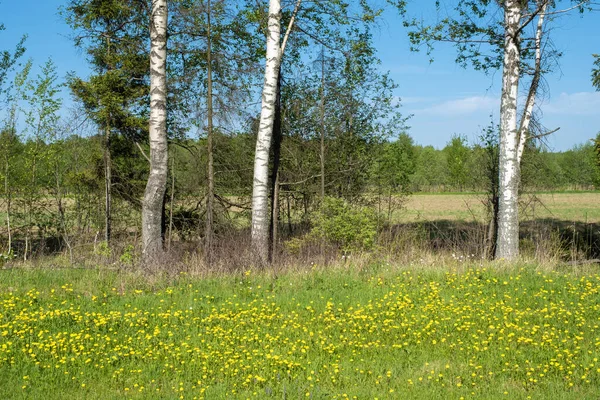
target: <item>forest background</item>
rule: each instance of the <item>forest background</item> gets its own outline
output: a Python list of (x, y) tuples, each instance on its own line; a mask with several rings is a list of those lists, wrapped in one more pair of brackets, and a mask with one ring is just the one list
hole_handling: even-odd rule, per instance
[[(479, 133), (457, 134), (438, 147), (418, 145), (411, 135), (411, 114), (401, 112), (397, 85), (381, 65), (372, 23), (380, 17), (378, 7), (346, 5), (334, 10), (311, 6), (303, 9), (289, 43), (289, 61), (282, 64), (279, 173), (271, 177), (273, 213), (270, 229), (273, 255), (310, 260), (316, 254), (329, 258), (385, 249), (387, 255), (407, 253), (408, 248), (426, 247), (430, 251), (471, 254), (487, 259), (491, 251), (489, 225), (497, 174), (498, 126), (492, 113)], [(28, 57), (26, 39), (4, 53), (2, 81), (4, 122), (0, 137), (3, 258), (8, 261), (58, 253), (71, 262), (95, 256), (112, 263), (133, 264), (140, 253), (140, 215), (148, 171), (148, 11), (141, 2), (104, 2), (105, 8), (85, 8), (94, 2), (74, 1), (63, 4), (58, 15), (70, 27), (69, 38), (92, 72), (77, 71), (63, 76), (52, 58), (42, 64)], [(206, 238), (207, 198), (215, 198), (213, 231), (218, 244), (214, 251), (222, 257), (247, 239), (250, 221), (253, 162), (259, 116), (258, 98), (263, 69), (266, 7), (240, 2), (199, 2), (177, 1), (171, 3), (168, 106), (169, 174), (162, 210), (162, 230), (166, 248), (180, 260), (207, 251), (200, 246)], [(545, 207), (537, 194), (541, 191), (595, 191), (600, 185), (600, 169), (593, 135), (568, 150), (552, 151), (543, 139), (527, 143), (521, 174), (523, 218), (534, 203)], [(421, 192), (474, 193), (486, 210), (483, 215), (474, 212), (461, 224), (444, 225), (434, 221), (406, 224), (401, 215), (409, 195)], [(598, 250), (594, 221), (584, 221), (580, 237), (566, 228), (574, 223), (556, 214), (553, 221), (543, 221), (545, 236), (536, 228), (523, 233), (522, 245), (538, 256), (554, 245), (553, 258), (595, 258)], [(209, 65), (214, 72), (214, 129), (211, 147), (207, 142), (207, 94)], [(210, 157), (214, 164), (214, 193), (208, 196)], [(288, 4), (283, 13), (283, 22), (290, 22), (295, 4)]]

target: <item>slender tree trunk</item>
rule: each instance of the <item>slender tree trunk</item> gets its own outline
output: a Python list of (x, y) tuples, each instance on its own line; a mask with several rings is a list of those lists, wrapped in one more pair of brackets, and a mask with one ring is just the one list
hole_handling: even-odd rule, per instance
[(320, 161), (321, 183), (321, 201), (323, 201), (325, 194), (325, 64), (324, 47), (322, 47), (321, 62), (321, 84), (320, 115)]
[(529, 134), (529, 127), (533, 114), (537, 93), (542, 72), (542, 40), (545, 16), (549, 0), (545, 0), (541, 8), (537, 24), (535, 42), (535, 58), (534, 71), (520, 125), (519, 132), (519, 141), (517, 153), (517, 159), (520, 167), (522, 156)]
[(26, 197), (26, 201), (25, 208), (27, 217), (26, 238), (26, 242), (24, 256), (24, 261), (27, 261), (29, 250), (33, 247), (30, 238), (34, 217), (33, 215), (34, 211), (34, 207), (37, 185), (37, 159), (39, 142), (36, 138), (34, 149), (32, 164), (32, 172), (31, 181), (29, 182), (30, 188), (28, 189), (32, 192), (27, 193)]
[(268, 179), (269, 157), (275, 117), (275, 108), (279, 70), (281, 62), (281, 53), (280, 49), (281, 31), (280, 23), (281, 17), (281, 7), (280, 0), (270, 0), (269, 9), (265, 77), (262, 98), (262, 106), (255, 153), (252, 207), (252, 224), (251, 229), (252, 247), (258, 262), (263, 265), (268, 261), (269, 251)]
[(69, 252), (69, 258), (72, 263), (73, 260), (73, 255), (71, 243), (69, 236), (66, 223), (66, 213), (64, 208), (63, 199), (62, 189), (60, 180), (60, 176), (59, 167), (55, 165), (55, 180), (56, 200), (57, 204), (59, 221), (60, 229), (62, 233), (63, 240)]
[(167, 225), (166, 208), (168, 197), (167, 183), (168, 175), (168, 171), (167, 174), (167, 178), (165, 181), (165, 192), (164, 192), (162, 204), (161, 209), (161, 242), (163, 245), (163, 252), (164, 250), (164, 244), (166, 240)]
[(152, 14), (150, 32), (151, 39), (150, 72), (151, 77), (150, 86), (150, 122), (149, 126), (150, 144), (150, 172), (145, 191), (142, 210), (142, 253), (145, 261), (149, 261), (157, 255), (163, 252), (162, 217), (162, 212), (167, 182), (168, 166), (168, 147), (166, 129), (167, 112), (166, 107), (166, 96), (167, 92), (166, 79), (167, 31), (167, 0), (152, 0)]
[[(106, 124), (104, 133), (103, 150), (104, 165), (105, 171), (105, 208), (104, 212), (105, 220), (105, 242), (110, 248), (110, 243), (112, 231), (112, 214), (111, 210), (112, 204), (112, 166), (110, 142), (111, 136), (111, 119), (109, 114)], [(107, 56), (110, 56), (111, 44), (110, 36), (106, 36)], [(110, 64), (108, 68), (109, 71), (113, 69)]]
[(278, 239), (279, 202), (280, 165), (281, 151), (281, 146), (283, 138), (282, 131), (281, 100), (281, 72), (280, 70), (277, 83), (277, 91), (275, 107), (275, 116), (273, 130), (273, 166), (271, 178), (271, 206), (272, 210), (271, 215), (270, 226), (271, 238), (270, 236), (269, 259), (273, 263)]
[(507, 0), (504, 4), (505, 43), (502, 79), (502, 91), (500, 117), (499, 170), (499, 204), (497, 241), (495, 259), (513, 260), (518, 257), (519, 251), (518, 191), (519, 185), (519, 162), (517, 154), (518, 149), (519, 133), (517, 123), (517, 101), (520, 72), (520, 49), (519, 26), (522, 14), (521, 0)]
[(208, 265), (212, 264), (214, 221), (214, 172), (213, 149), (213, 96), (212, 91), (213, 87), (212, 76), (212, 54), (211, 25), (211, 0), (207, 0), (207, 5), (207, 120), (207, 176), (207, 204), (205, 226), (205, 259)]
[(103, 148), (104, 153), (105, 183), (105, 208), (104, 212), (105, 222), (105, 235), (104, 239), (108, 245), (110, 243), (111, 235), (111, 224), (112, 220), (111, 216), (112, 196), (112, 165), (110, 147), (110, 128), (108, 125), (105, 129)]
[(494, 143), (489, 143), (488, 141), (487, 149), (489, 160), (488, 166), (486, 168), (489, 181), (487, 207), (490, 218), (485, 244), (485, 255), (486, 259), (493, 259), (495, 255), (496, 249), (498, 230), (498, 203), (499, 199), (498, 192), (499, 168), (498, 170), (499, 163), (498, 150)]
[(272, 199), (272, 215), (271, 230), (272, 234), (270, 253), (270, 262), (276, 262), (277, 253), (279, 240), (279, 216), (280, 200), (279, 202), (280, 194), (280, 175), (278, 172), (275, 177)]
[(286, 197), (287, 204), (287, 208), (288, 226), (288, 233), (290, 236), (293, 232), (293, 230), (291, 218), (291, 209), (290, 198), (289, 193)]
[(174, 158), (171, 154), (171, 182), (170, 205), (169, 222), (168, 245), (168, 251), (172, 250), (171, 249), (172, 237), (173, 223), (173, 216), (175, 185), (175, 179)]
[(5, 172), (4, 187), (7, 198), (6, 220), (8, 236), (8, 253), (10, 254), (12, 250), (12, 235), (10, 215), (11, 215), (11, 194), (9, 191), (9, 162), (7, 156), (5, 159)]

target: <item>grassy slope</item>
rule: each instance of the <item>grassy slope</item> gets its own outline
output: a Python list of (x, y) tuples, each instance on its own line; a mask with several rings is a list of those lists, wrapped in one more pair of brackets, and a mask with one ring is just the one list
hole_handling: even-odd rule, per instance
[(203, 280), (182, 277), (171, 286), (105, 271), (65, 270), (0, 270), (0, 398), (92, 399), (133, 398), (302, 398), (325, 399), (333, 398), (490, 399), (584, 399), (600, 397), (600, 305), (598, 301), (600, 275), (538, 273), (531, 267), (503, 271), (475, 268), (456, 273), (400, 269), (381, 264), (368, 270), (307, 271), (275, 277), (250, 274)]

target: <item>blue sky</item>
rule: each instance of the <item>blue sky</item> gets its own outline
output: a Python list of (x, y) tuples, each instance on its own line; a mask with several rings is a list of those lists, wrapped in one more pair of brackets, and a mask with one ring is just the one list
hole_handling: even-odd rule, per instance
[[(404, 113), (414, 115), (409, 122), (411, 135), (416, 143), (443, 147), (453, 134), (462, 134), (473, 142), (484, 127), (490, 124), (490, 116), (498, 117), (500, 89), (500, 72), (487, 76), (483, 73), (459, 67), (454, 63), (455, 51), (450, 45), (439, 45), (433, 53), (435, 60), (431, 65), (427, 54), (410, 52), (406, 34), (394, 12), (388, 11), (385, 15), (385, 20), (375, 34), (375, 38), (383, 70), (389, 70), (398, 87), (396, 94), (402, 100)], [(574, 145), (587, 141), (600, 131), (600, 95), (590, 84), (590, 73), (593, 61), (591, 53), (600, 53), (600, 14), (588, 14), (582, 17), (577, 13), (561, 18), (552, 36), (557, 48), (564, 53), (558, 71), (547, 77), (548, 92), (541, 104), (544, 125), (550, 129), (562, 128), (548, 139), (551, 150), (566, 150)], [(88, 72), (84, 55), (74, 48), (69, 37), (70, 31), (57, 12), (64, 0), (0, 1), (0, 15), (7, 30), (0, 34), (2, 48), (12, 48), (22, 34), (28, 34), (27, 54), (38, 66), (51, 56), (57, 65), (61, 77), (71, 70), (85, 76)], [(426, 19), (436, 17), (424, 7), (416, 9)]]
[[(433, 54), (434, 62), (430, 64), (429, 57), (423, 52), (411, 54), (407, 37), (392, 13), (388, 12), (383, 25), (376, 35), (378, 47), (383, 69), (389, 70), (394, 80), (399, 86), (397, 92), (402, 99), (404, 112), (413, 116), (409, 123), (411, 127), (410, 133), (417, 143), (443, 147), (453, 134), (465, 135), (470, 141), (475, 141), (482, 129), (490, 124), (490, 114), (497, 121), (501, 88), (501, 72), (489, 75), (470, 69), (465, 69), (455, 64), (456, 50), (449, 44), (437, 45)], [(559, 131), (548, 138), (548, 145), (553, 150), (564, 150), (593, 138), (600, 130), (600, 94), (591, 85), (590, 76), (593, 62), (592, 53), (600, 53), (600, 13), (589, 13), (582, 16), (576, 12), (562, 17), (553, 23), (552, 39), (557, 49), (563, 52), (559, 69), (546, 77), (548, 93), (539, 102), (542, 115), (542, 123), (550, 130), (560, 127)], [(426, 10), (421, 0), (416, 16), (432, 22), (436, 17), (433, 10)]]

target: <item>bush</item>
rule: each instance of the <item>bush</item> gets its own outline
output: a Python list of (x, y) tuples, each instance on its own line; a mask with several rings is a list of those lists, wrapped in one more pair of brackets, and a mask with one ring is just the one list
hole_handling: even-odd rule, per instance
[(317, 238), (326, 240), (340, 247), (343, 251), (348, 252), (359, 250), (367, 250), (373, 247), (377, 232), (377, 213), (371, 208), (352, 205), (342, 199), (327, 197), (323, 202), (313, 221), (313, 228), (310, 235)]

